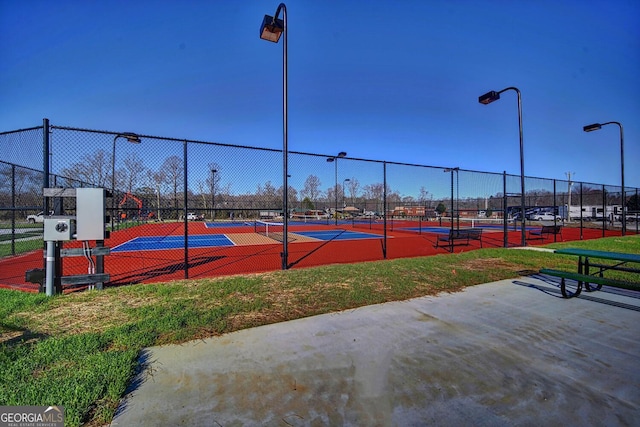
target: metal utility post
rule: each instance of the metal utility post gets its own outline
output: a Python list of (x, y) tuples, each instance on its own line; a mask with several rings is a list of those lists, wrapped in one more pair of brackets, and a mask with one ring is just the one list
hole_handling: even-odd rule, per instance
[(326, 162), (333, 162), (335, 166), (335, 178), (334, 183), (335, 185), (334, 189), (335, 195), (335, 211), (334, 213), (335, 217), (335, 224), (337, 227), (338, 209), (338, 170), (337, 166), (338, 162), (337, 163), (338, 158), (342, 158), (346, 156), (347, 152), (341, 152), (335, 156), (327, 158)]
[[(454, 213), (456, 209), (454, 207), (454, 170), (457, 176), (459, 171), (459, 167), (454, 168), (448, 168), (444, 169), (444, 173), (450, 172), (451, 174), (451, 226), (451, 230), (455, 229), (454, 228)], [(459, 231), (459, 212), (458, 210), (457, 228)], [(458, 201), (456, 201), (457, 206)], [(458, 196), (459, 198), (459, 191)], [(459, 205), (458, 208), (459, 211)]]
[(212, 169), (211, 171), (212, 175), (212, 183), (211, 187), (212, 197), (212, 221), (215, 221), (215, 175), (217, 171), (216, 169)]

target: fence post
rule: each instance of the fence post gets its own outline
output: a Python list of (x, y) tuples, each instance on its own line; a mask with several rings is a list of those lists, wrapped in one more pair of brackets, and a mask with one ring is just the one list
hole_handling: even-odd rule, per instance
[(383, 164), (383, 219), (384, 223), (383, 226), (384, 230), (383, 237), (383, 258), (386, 259), (387, 257), (387, 202), (386, 198), (387, 198), (386, 190), (387, 186), (386, 171), (386, 160)]
[(508, 246), (508, 224), (507, 217), (508, 216), (507, 203), (508, 203), (507, 194), (506, 171), (503, 171), (503, 245), (506, 249)]
[(183, 156), (184, 160), (183, 175), (183, 202), (184, 208), (183, 212), (184, 220), (184, 278), (189, 279), (188, 247), (188, 220), (187, 216), (188, 212), (188, 203), (187, 178), (188, 174), (187, 155), (187, 142), (186, 139), (183, 143)]
[(15, 164), (11, 164), (11, 198), (12, 202), (11, 205), (12, 209), (11, 222), (11, 254), (15, 256), (15, 240), (16, 236), (15, 232), (16, 204), (15, 178)]
[[(556, 197), (556, 179), (553, 179), (553, 194), (554, 214), (554, 226), (558, 225), (557, 224), (556, 211), (558, 211), (558, 207)], [(554, 232), (554, 242), (558, 241), (557, 240), (557, 233)]]
[(603, 183), (602, 188), (602, 216), (603, 214), (602, 223), (602, 237), (605, 237), (606, 226), (607, 222), (606, 211), (606, 187)]
[[(49, 188), (49, 171), (50, 167), (49, 160), (50, 159), (49, 154), (50, 145), (49, 142), (49, 121), (46, 117), (43, 120), (43, 188)], [(48, 215), (49, 211), (49, 205), (48, 198), (43, 195), (43, 215)], [(43, 267), (46, 272), (47, 266), (47, 260), (46, 256), (43, 256)], [(45, 248), (43, 246), (43, 253)]]
[(584, 240), (583, 233), (583, 184), (584, 183), (580, 182), (580, 240)]

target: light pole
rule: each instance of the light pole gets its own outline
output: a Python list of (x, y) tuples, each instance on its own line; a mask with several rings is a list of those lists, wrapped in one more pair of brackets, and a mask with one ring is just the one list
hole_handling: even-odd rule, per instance
[(445, 174), (447, 172), (451, 173), (451, 228), (453, 231), (454, 218), (453, 216), (455, 211), (457, 210), (457, 228), (459, 231), (459, 208), (458, 204), (459, 192), (459, 187), (457, 191), (456, 204), (456, 209), (454, 209), (454, 178), (453, 172), (456, 171), (456, 182), (459, 182), (458, 176), (459, 170), (459, 166), (454, 168), (448, 168), (444, 169)]
[[(288, 269), (288, 141), (287, 137), (288, 119), (287, 96), (287, 40), (288, 34), (287, 29), (287, 13), (285, 3), (280, 3), (274, 16), (265, 15), (260, 30), (260, 38), (271, 42), (278, 43), (281, 35), (284, 34), (283, 51), (283, 242), (282, 263), (282, 269)], [(282, 10), (283, 16), (282, 20), (277, 18)]]
[(337, 225), (337, 221), (338, 201), (338, 186), (337, 181), (338, 183), (337, 160), (338, 158), (342, 158), (346, 156), (348, 154), (345, 152), (341, 152), (337, 155), (332, 157), (327, 158), (326, 162), (334, 162), (335, 168), (335, 191), (334, 189), (335, 195), (335, 225)]
[(212, 221), (215, 221), (215, 173), (217, 172), (216, 168), (211, 170), (212, 176), (212, 184), (211, 188), (212, 192)]
[(518, 112), (519, 130), (520, 152), (521, 186), (521, 245), (526, 246), (525, 214), (525, 185), (524, 162), (523, 130), (522, 121), (521, 93), (516, 87), (508, 87), (498, 92), (491, 91), (479, 97), (479, 102), (486, 105), (500, 99), (500, 94), (508, 90), (514, 90), (517, 94)]
[(620, 130), (620, 143), (621, 165), (621, 181), (622, 203), (622, 235), (624, 236), (626, 233), (626, 199), (625, 195), (624, 172), (624, 140), (623, 127), (621, 123), (614, 121), (603, 123), (596, 123), (582, 127), (585, 132), (589, 132), (602, 129), (600, 128), (606, 125), (613, 124), (618, 125)]
[(118, 138), (126, 138), (128, 142), (137, 144), (141, 144), (141, 139), (137, 134), (130, 132), (125, 132), (116, 135), (113, 140), (112, 159), (112, 170), (111, 185), (112, 201), (111, 224), (111, 231), (115, 230), (114, 229), (115, 203), (116, 196), (115, 193), (115, 162), (116, 142)]
[(346, 186), (346, 182), (350, 182), (350, 180), (351, 179), (347, 178), (343, 180), (343, 209), (346, 208), (346, 192), (345, 190)]

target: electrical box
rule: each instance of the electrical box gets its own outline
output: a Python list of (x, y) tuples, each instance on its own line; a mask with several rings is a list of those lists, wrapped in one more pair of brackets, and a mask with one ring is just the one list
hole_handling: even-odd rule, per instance
[(104, 188), (76, 188), (76, 239), (81, 241), (98, 240), (105, 240), (105, 234), (106, 196)]
[(73, 239), (76, 231), (75, 228), (76, 223), (74, 217), (54, 216), (55, 217), (44, 218), (44, 241), (67, 241)]

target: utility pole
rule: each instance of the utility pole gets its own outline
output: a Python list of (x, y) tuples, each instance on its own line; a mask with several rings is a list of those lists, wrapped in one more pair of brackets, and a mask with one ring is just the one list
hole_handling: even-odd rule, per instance
[(566, 172), (566, 173), (568, 180), (568, 195), (567, 216), (567, 222), (571, 221), (570, 215), (571, 203), (571, 199), (572, 187), (573, 183), (571, 179), (572, 173), (573, 172)]

